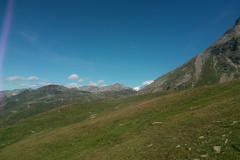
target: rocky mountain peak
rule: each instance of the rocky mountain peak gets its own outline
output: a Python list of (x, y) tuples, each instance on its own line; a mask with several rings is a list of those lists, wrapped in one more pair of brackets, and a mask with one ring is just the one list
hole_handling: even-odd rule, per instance
[(126, 88), (128, 88), (122, 84), (118, 83), (115, 83), (109, 86), (121, 87)]
[(240, 25), (240, 19), (239, 17), (236, 21), (235, 25)]
[(237, 19), (234, 26), (227, 31), (225, 33), (215, 44), (218, 45), (220, 44), (221, 45), (227, 42), (228, 41), (229, 41), (233, 38), (238, 38), (240, 35), (240, 18), (238, 19)]

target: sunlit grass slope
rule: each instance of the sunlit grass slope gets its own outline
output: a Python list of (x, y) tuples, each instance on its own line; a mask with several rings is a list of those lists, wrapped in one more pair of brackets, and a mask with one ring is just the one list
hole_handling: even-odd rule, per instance
[[(240, 158), (240, 80), (223, 84), (180, 91), (167, 91), (132, 97), (116, 101), (107, 102), (83, 103), (69, 105), (46, 112), (29, 118), (12, 125), (0, 129), (0, 159), (46, 160), (61, 159), (77, 160), (88, 159), (185, 159), (206, 159), (210, 160), (215, 159), (231, 159), (235, 160)], [(216, 148), (221, 148), (218, 154), (213, 146), (221, 146)]]

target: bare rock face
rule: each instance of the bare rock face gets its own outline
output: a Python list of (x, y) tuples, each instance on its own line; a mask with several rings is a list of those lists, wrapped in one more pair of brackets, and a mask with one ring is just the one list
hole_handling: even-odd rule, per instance
[(236, 21), (235, 25), (240, 25), (240, 19), (239, 17)]
[(188, 88), (199, 86), (203, 86), (208, 85), (229, 81), (240, 78), (240, 22), (240, 18), (236, 20), (235, 25), (224, 34), (221, 38), (208, 48), (198, 55), (187, 62), (181, 66), (170, 72), (158, 78), (154, 82), (147, 86), (143, 89), (139, 91), (139, 94), (143, 94), (146, 93), (159, 91), (164, 90), (168, 90)]

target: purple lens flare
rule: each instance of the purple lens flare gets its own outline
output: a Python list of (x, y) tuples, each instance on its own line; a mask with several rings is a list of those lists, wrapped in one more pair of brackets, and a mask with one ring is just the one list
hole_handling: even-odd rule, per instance
[[(5, 50), (6, 46), (9, 33), (12, 16), (13, 8), (13, 0), (8, 0), (7, 7), (5, 12), (4, 19), (2, 24), (3, 24), (2, 26), (0, 38), (0, 80), (3, 81), (2, 74), (2, 70), (3, 60), (5, 52)], [(2, 105), (3, 100), (3, 96), (2, 92), (1, 92), (0, 93), (0, 108)], [(3, 91), (2, 90), (2, 81), (0, 84), (0, 91)], [(1, 111), (1, 107), (0, 109)]]

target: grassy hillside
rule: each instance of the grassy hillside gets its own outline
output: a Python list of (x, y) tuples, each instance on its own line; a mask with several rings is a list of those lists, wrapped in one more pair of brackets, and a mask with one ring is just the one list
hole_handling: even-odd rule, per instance
[(109, 91), (93, 93), (76, 89), (70, 89), (63, 86), (55, 85), (49, 85), (33, 90), (26, 90), (17, 95), (9, 97), (5, 97), (4, 102), (5, 104), (3, 105), (4, 111), (0, 112), (0, 126), (12, 124), (24, 119), (49, 110), (60, 107), (64, 105), (69, 104), (80, 102), (95, 102), (108, 101), (133, 95), (136, 93), (132, 89), (128, 89), (119, 91)]
[[(180, 91), (166, 91), (131, 97), (126, 99), (107, 102), (81, 103), (65, 106), (48, 111), (10, 125), (0, 128), (0, 155), (1, 159), (12, 159), (35, 160), (42, 159), (46, 160), (59, 159), (68, 159), (72, 160), (83, 159), (186, 159), (239, 159), (240, 153), (240, 81), (234, 81), (222, 84)], [(222, 146), (219, 154), (213, 148), (220, 148), (215, 146)]]

